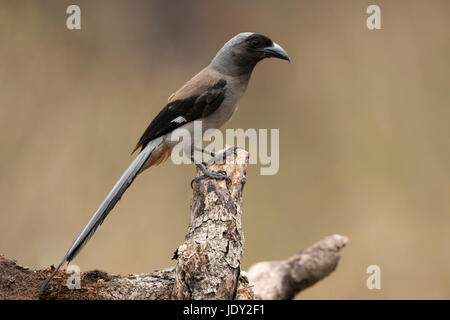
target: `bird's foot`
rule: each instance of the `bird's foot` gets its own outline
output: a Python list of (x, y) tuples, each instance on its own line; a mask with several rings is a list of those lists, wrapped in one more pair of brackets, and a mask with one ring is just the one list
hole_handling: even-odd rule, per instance
[(204, 179), (211, 178), (211, 179), (222, 180), (226, 180), (227, 187), (231, 185), (232, 182), (230, 178), (229, 178), (224, 170), (221, 170), (214, 172), (209, 171), (204, 168), (202, 169), (205, 169), (200, 171), (204, 174), (195, 178), (191, 181), (191, 188), (193, 188), (193, 186), (194, 182), (198, 182)]
[(224, 163), (224, 162), (228, 156), (232, 154), (236, 154), (236, 150), (240, 147), (234, 146), (233, 146), (222, 152), (218, 153), (216, 153), (208, 151), (208, 153), (213, 157), (207, 161), (202, 162), (203, 165), (209, 165), (213, 163), (219, 163), (217, 164)]
[(204, 174), (195, 178), (191, 182), (191, 188), (193, 188), (193, 184), (204, 179), (209, 178), (219, 180), (225, 180), (228, 188), (232, 182), (230, 178), (229, 178), (224, 170), (220, 170), (215, 172), (209, 171), (204, 167), (206, 166), (215, 163), (219, 164), (224, 162), (227, 157), (232, 154), (236, 154), (237, 147), (233, 146), (222, 152), (216, 153), (205, 149), (199, 148), (195, 148), (204, 153), (208, 154), (213, 157), (207, 161), (201, 162), (201, 163), (192, 156), (191, 155), (191, 159), (200, 170)]

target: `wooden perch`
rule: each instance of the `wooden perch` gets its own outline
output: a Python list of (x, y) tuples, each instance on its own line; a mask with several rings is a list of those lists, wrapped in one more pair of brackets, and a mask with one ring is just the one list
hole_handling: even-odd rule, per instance
[[(224, 170), (231, 179), (232, 183), (228, 185), (225, 180), (204, 179), (194, 183), (190, 225), (183, 244), (177, 249), (174, 257), (177, 261), (176, 266), (149, 274), (131, 275), (126, 276), (110, 274), (97, 270), (81, 273), (81, 289), (68, 289), (66, 284), (69, 276), (64, 270), (59, 271), (41, 298), (46, 299), (87, 299), (91, 300), (104, 299), (110, 300), (135, 299), (291, 299), (299, 292), (330, 274), (336, 267), (339, 260), (339, 251), (347, 242), (347, 238), (336, 235), (327, 238), (285, 260), (258, 263), (250, 268), (248, 273), (241, 272), (240, 265), (244, 248), (244, 240), (241, 223), (242, 192), (246, 181), (246, 171), (248, 160), (248, 153), (238, 148), (234, 155), (229, 156), (224, 164), (213, 164), (206, 168), (211, 171)], [(32, 271), (9, 260), (0, 255), (0, 299), (37, 299), (37, 291), (44, 280), (52, 272), (52, 267), (47, 269)]]
[(296, 294), (329, 275), (337, 266), (340, 257), (339, 252), (348, 242), (348, 238), (338, 235), (333, 235), (322, 240), (307, 249), (300, 252), (285, 260), (280, 261), (262, 262), (256, 264), (251, 267), (248, 272), (248, 278), (253, 287), (254, 293), (263, 299), (272, 300), (279, 300), (292, 299)]
[[(177, 261), (175, 281), (172, 297), (176, 299), (233, 299), (236, 295), (244, 246), (244, 238), (241, 225), (241, 215), (242, 193), (246, 180), (246, 171), (248, 160), (248, 152), (236, 148), (235, 154), (228, 156), (224, 164), (216, 164), (208, 166), (207, 170), (215, 172), (222, 169), (231, 180), (231, 184), (227, 185), (226, 180), (203, 179), (194, 184), (194, 194), (191, 206), (191, 214), (190, 225), (184, 243), (177, 250)], [(197, 169), (197, 176), (203, 175), (201, 171)]]

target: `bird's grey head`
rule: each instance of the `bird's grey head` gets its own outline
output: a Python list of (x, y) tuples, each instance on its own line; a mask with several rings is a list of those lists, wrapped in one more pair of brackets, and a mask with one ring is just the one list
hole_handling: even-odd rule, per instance
[(212, 61), (211, 66), (222, 73), (230, 75), (237, 75), (250, 74), (257, 63), (263, 59), (272, 57), (291, 61), (286, 51), (279, 45), (275, 43), (268, 37), (260, 34), (249, 32), (245, 32), (237, 35), (228, 41), (218, 52)]

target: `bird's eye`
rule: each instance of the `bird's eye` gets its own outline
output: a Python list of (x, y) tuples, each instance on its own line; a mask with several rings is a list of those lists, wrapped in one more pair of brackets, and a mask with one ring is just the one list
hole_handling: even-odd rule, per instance
[(260, 41), (255, 39), (251, 41), (251, 45), (256, 48), (260, 46)]

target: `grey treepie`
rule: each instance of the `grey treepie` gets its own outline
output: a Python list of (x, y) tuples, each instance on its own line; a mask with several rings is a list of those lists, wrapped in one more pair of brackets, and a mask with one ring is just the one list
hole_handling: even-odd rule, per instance
[[(179, 142), (171, 140), (171, 134), (178, 129), (186, 129), (192, 136), (194, 129), (194, 121), (201, 121), (203, 131), (210, 129), (218, 129), (232, 117), (248, 85), (251, 74), (256, 64), (263, 59), (272, 57), (290, 61), (289, 56), (283, 48), (264, 35), (249, 32), (245, 32), (235, 36), (220, 49), (209, 65), (187, 82), (177, 91), (171, 95), (166, 106), (160, 111), (149, 125), (139, 140), (133, 152), (140, 148), (140, 152), (115, 185), (69, 249), (61, 262), (40, 288), (39, 295), (42, 294), (51, 280), (64, 263), (72, 261), (92, 236), (139, 173), (166, 160), (171, 154), (173, 148)], [(207, 177), (217, 179), (230, 179), (222, 172), (209, 172), (202, 163), (194, 158), (192, 150), (195, 145), (189, 145), (184, 149), (191, 149), (190, 156), (195, 165), (204, 173), (192, 181), (194, 182)], [(208, 153), (214, 157), (223, 156), (201, 149), (201, 151)]]

